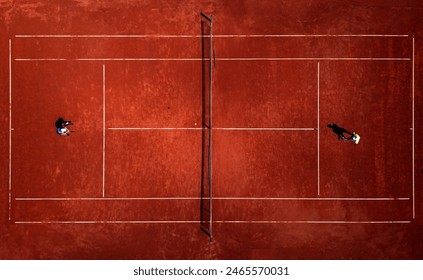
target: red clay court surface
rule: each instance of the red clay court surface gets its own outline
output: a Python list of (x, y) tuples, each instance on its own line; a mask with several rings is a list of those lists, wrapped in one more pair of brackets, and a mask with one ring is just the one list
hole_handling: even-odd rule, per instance
[[(1, 94), (0, 98), (1, 196), (0, 259), (423, 259), (422, 123), (423, 3), (418, 1), (217, 1), (76, 1), (31, 1), (0, 1), (1, 32), (0, 55)], [(201, 11), (213, 17), (213, 24), (212, 143), (212, 244), (200, 227), (204, 138), (210, 131), (202, 128), (204, 109), (204, 63), (202, 49)], [(359, 145), (342, 142), (325, 126), (329, 123), (335, 123), (361, 134)], [(69, 118), (75, 123), (72, 137), (60, 137), (55, 133), (54, 122), (59, 117)]]

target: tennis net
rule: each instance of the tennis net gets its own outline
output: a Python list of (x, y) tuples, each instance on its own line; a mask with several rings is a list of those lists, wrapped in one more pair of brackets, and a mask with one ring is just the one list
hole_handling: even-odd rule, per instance
[(212, 16), (209, 17), (202, 13), (201, 13), (202, 65), (202, 160), (201, 183), (200, 217), (200, 227), (209, 237), (212, 243), (212, 223), (213, 219), (212, 214), (212, 132), (212, 86), (213, 66), (212, 62), (213, 58), (212, 31)]

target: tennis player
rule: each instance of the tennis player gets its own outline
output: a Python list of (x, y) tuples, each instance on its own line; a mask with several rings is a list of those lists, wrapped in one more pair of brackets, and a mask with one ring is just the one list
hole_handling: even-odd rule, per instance
[(355, 144), (358, 144), (360, 140), (360, 137), (357, 133), (353, 132), (351, 138), (352, 142), (353, 140)]
[(63, 126), (65, 127), (61, 127), (57, 128), (57, 133), (62, 136), (70, 136), (70, 132), (67, 127)]
[[(327, 127), (331, 128), (334, 133), (338, 135), (338, 140), (343, 139), (341, 140), (348, 141), (354, 141), (355, 144), (358, 144), (360, 140), (360, 136), (355, 132), (350, 132), (343, 128), (335, 124), (328, 124)], [(347, 134), (351, 136), (347, 137), (343, 134)]]
[(72, 121), (66, 121), (62, 118), (59, 118), (56, 122), (55, 124), (57, 129), (57, 133), (60, 135), (65, 136), (70, 136), (70, 130), (66, 126), (73, 125)]

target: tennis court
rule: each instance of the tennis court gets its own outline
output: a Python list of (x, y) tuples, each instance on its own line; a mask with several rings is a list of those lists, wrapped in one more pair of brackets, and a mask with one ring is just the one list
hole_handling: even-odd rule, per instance
[[(292, 18), (278, 16), (278, 12), (291, 10), (298, 18), (311, 16), (300, 12), (303, 6), (286, 6), (272, 11), (277, 1), (269, 1), (261, 6), (251, 3), (243, 3), (244, 18), (236, 5), (218, 1), (207, 3), (188, 1), (171, 8), (168, 3), (129, 4), (123, 1), (113, 4), (74, 3), (68, 7), (74, 14), (69, 26), (55, 27), (45, 22), (64, 22), (48, 18), (49, 7), (41, 5), (10, 8), (23, 14), (13, 16), (5, 10), (3, 19), (10, 28), (2, 31), (1, 59), (2, 97), (1, 101), (2, 133), (2, 235), (7, 244), (0, 249), (2, 259), (345, 259), (421, 259), (423, 250), (422, 234), (421, 149), (419, 139), (421, 96), (421, 29), (413, 25), (419, 12), (407, 13), (407, 7), (382, 6), (368, 9), (377, 14), (360, 23), (344, 22), (341, 15), (331, 14), (329, 18), (344, 24), (327, 27), (328, 22), (320, 18), (313, 31), (290, 26), (296, 22)], [(360, 134), (361, 143), (343, 142), (326, 126), (334, 122)], [(57, 135), (53, 125), (58, 116), (75, 122), (70, 138)], [(394, 9), (402, 11), (399, 19), (410, 24), (397, 25), (387, 21), (364, 28), (376, 17), (382, 17)], [(105, 18), (101, 12), (114, 10), (137, 29), (115, 26), (119, 17)], [(361, 15), (367, 9), (362, 6), (351, 4), (334, 10)], [(74, 15), (87, 15), (88, 11), (94, 17), (77, 19)], [(130, 9), (146, 15), (142, 21)], [(422, 4), (412, 4), (416, 11), (422, 12)], [(99, 21), (99, 29), (93, 29), (92, 24)], [(267, 18), (278, 21), (279, 27)]]

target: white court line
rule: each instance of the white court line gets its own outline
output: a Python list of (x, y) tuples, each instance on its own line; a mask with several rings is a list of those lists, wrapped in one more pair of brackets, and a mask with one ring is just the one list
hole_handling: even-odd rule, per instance
[(105, 220), (106, 221), (15, 221), (16, 224), (187, 224), (200, 223), (200, 221), (179, 221), (165, 220), (161, 221), (157, 220), (143, 221), (112, 221), (114, 220), (109, 221)]
[(200, 38), (208, 36), (209, 35), (169, 35), (163, 34), (165, 35), (160, 35), (134, 34), (126, 34), (128, 35), (122, 34), (105, 34), (101, 35), (89, 34), (74, 35), (66, 34), (50, 34), (48, 35), (15, 35), (16, 38)]
[(221, 200), (287, 200), (308, 201), (384, 201), (405, 200), (410, 200), (410, 198), (344, 198), (335, 198), (337, 197), (332, 198), (326, 197), (327, 198), (322, 197), (318, 197), (298, 198), (277, 198), (255, 197), (249, 198), (245, 197), (218, 197), (212, 199)]
[(268, 57), (270, 58), (263, 57), (259, 57), (253, 58), (216, 58), (216, 60), (221, 61), (306, 61), (323, 60), (328, 61), (332, 60), (339, 61), (356, 61), (354, 60), (361, 61), (404, 61), (411, 60), (410, 58), (392, 57), (393, 58), (379, 57), (295, 57), (297, 58), (289, 57)]
[[(237, 220), (229, 221), (224, 221), (216, 220), (212, 223), (227, 224), (292, 224), (357, 224), (402, 224), (411, 223), (411, 221), (347, 221), (337, 220), (329, 221), (331, 220), (323, 221), (316, 220), (306, 221), (282, 221), (278, 220), (248, 221), (235, 221)], [(16, 224), (197, 224), (201, 222), (199, 220), (195, 221), (191, 221), (189, 220), (185, 221), (157, 220), (152, 220), (148, 221), (144, 220), (120, 221), (106, 220), (104, 221), (15, 221)]]
[(102, 146), (103, 144), (102, 151), (102, 196), (105, 197), (105, 149), (106, 141), (105, 143), (106, 131), (106, 116), (105, 97), (105, 80), (106, 76), (105, 68), (105, 64), (103, 64), (102, 69), (102, 83), (103, 103), (103, 139)]
[(16, 198), (17, 201), (117, 201), (124, 200), (122, 201), (137, 200), (199, 200), (202, 198), (200, 197), (156, 197), (134, 198), (104, 197), (95, 197), (87, 198), (89, 197), (81, 198), (55, 198), (52, 197), (48, 198)]
[[(308, 131), (315, 130), (315, 128), (276, 128), (278, 127), (270, 128), (266, 128), (262, 127), (264, 128), (212, 128), (213, 130), (217, 130), (238, 131)], [(202, 128), (177, 128), (173, 127), (159, 128), (131, 128), (127, 127), (129, 128), (107, 128), (110, 130), (202, 130)]]
[(177, 128), (172, 128), (168, 127), (162, 128), (131, 128), (127, 127), (129, 128), (108, 128), (108, 130), (202, 130), (202, 128), (185, 128), (181, 127)]
[[(14, 36), (17, 38), (197, 38), (208, 37), (209, 35), (167, 35), (165, 34), (161, 35), (133, 34), (81, 34), (77, 35), (67, 34), (20, 34)], [(395, 34), (214, 34), (213, 37), (216, 38), (264, 38), (271, 37), (269, 38), (303, 37), (409, 37), (409, 35)]]
[(415, 103), (414, 105), (415, 85), (415, 39), (413, 36), (413, 47), (412, 52), (413, 50), (412, 57), (412, 188), (413, 208), (413, 219), (415, 219), (415, 134), (414, 113), (414, 109)]
[(260, 38), (264, 37), (264, 38), (268, 37), (273, 38), (306, 37), (409, 37), (409, 35), (405, 35), (385, 34), (387, 35), (381, 34), (331, 34), (333, 35), (327, 34), (308, 34), (310, 35), (304, 34), (271, 34), (267, 35), (261, 34), (253, 34), (247, 35), (249, 34), (241, 35), (242, 34), (226, 35), (223, 34), (219, 35), (213, 35), (213, 37), (222, 38), (233, 38), (231, 37), (238, 38), (236, 37), (245, 38), (243, 37), (252, 38)]
[(245, 128), (232, 128), (226, 127), (228, 128), (212, 128), (215, 130), (221, 130), (240, 131), (256, 131), (254, 130), (263, 131), (306, 131), (315, 130), (315, 128), (291, 128), (271, 127), (265, 128), (267, 127), (260, 128), (256, 127), (258, 128), (249, 127), (251, 128), (243, 127)]
[(320, 196), (320, 62), (318, 62), (317, 67), (317, 164), (318, 182), (317, 181), (318, 188), (318, 196)]
[(199, 58), (16, 58), (15, 61), (200, 61), (205, 60), (207, 59)]
[(66, 61), (71, 60), (73, 59), (57, 58), (16, 58), (13, 60), (18, 61)]
[(11, 219), (11, 215), (12, 193), (12, 163), (11, 159), (12, 155), (12, 102), (12, 56), (11, 54), (12, 50), (12, 46), (10, 38), (9, 40), (9, 211), (8, 216), (9, 222)]
[(219, 223), (246, 224), (291, 224), (289, 223), (298, 224), (384, 224), (401, 223), (399, 224), (406, 223), (411, 223), (411, 221), (341, 221), (322, 221), (315, 220), (309, 221), (280, 221), (274, 220), (272, 221), (214, 221), (215, 223)]
[(207, 59), (199, 58), (77, 58), (75, 59), (71, 59), (69, 60), (90, 61), (138, 61), (200, 61), (205, 60)]
[[(304, 198), (292, 198), (262, 197), (213, 197), (214, 200), (270, 200), (303, 201), (401, 201), (410, 200), (410, 198), (370, 198), (335, 198), (337, 197), (331, 198), (314, 197)], [(16, 198), (15, 201), (108, 201), (131, 200), (201, 200), (201, 197), (156, 197), (133, 198), (114, 197), (116, 198), (108, 197), (99, 197), (71, 198), (57, 198), (59, 197), (41, 198), (34, 197), (32, 198)]]
[[(215, 58), (216, 61), (314, 61), (318, 60), (331, 61), (410, 61), (412, 58), (391, 57), (393, 58), (375, 57), (307, 57), (299, 57), (295, 58), (289, 57), (249, 57), (247, 58)], [(15, 58), (14, 61), (201, 61), (207, 59), (199, 58)]]
[[(209, 73), (210, 77), (209, 84), (209, 129), (210, 127), (209, 136), (209, 150), (208, 157), (209, 166), (208, 170), (209, 174), (209, 194), (210, 198), (209, 203), (209, 228), (210, 242), (212, 241), (213, 231), (213, 148), (212, 150), (213, 144), (213, 63), (210, 63)], [(210, 57), (215, 59), (214, 55), (213, 38), (213, 21), (211, 15), (210, 26)], [(214, 61), (214, 67), (216, 62)]]

